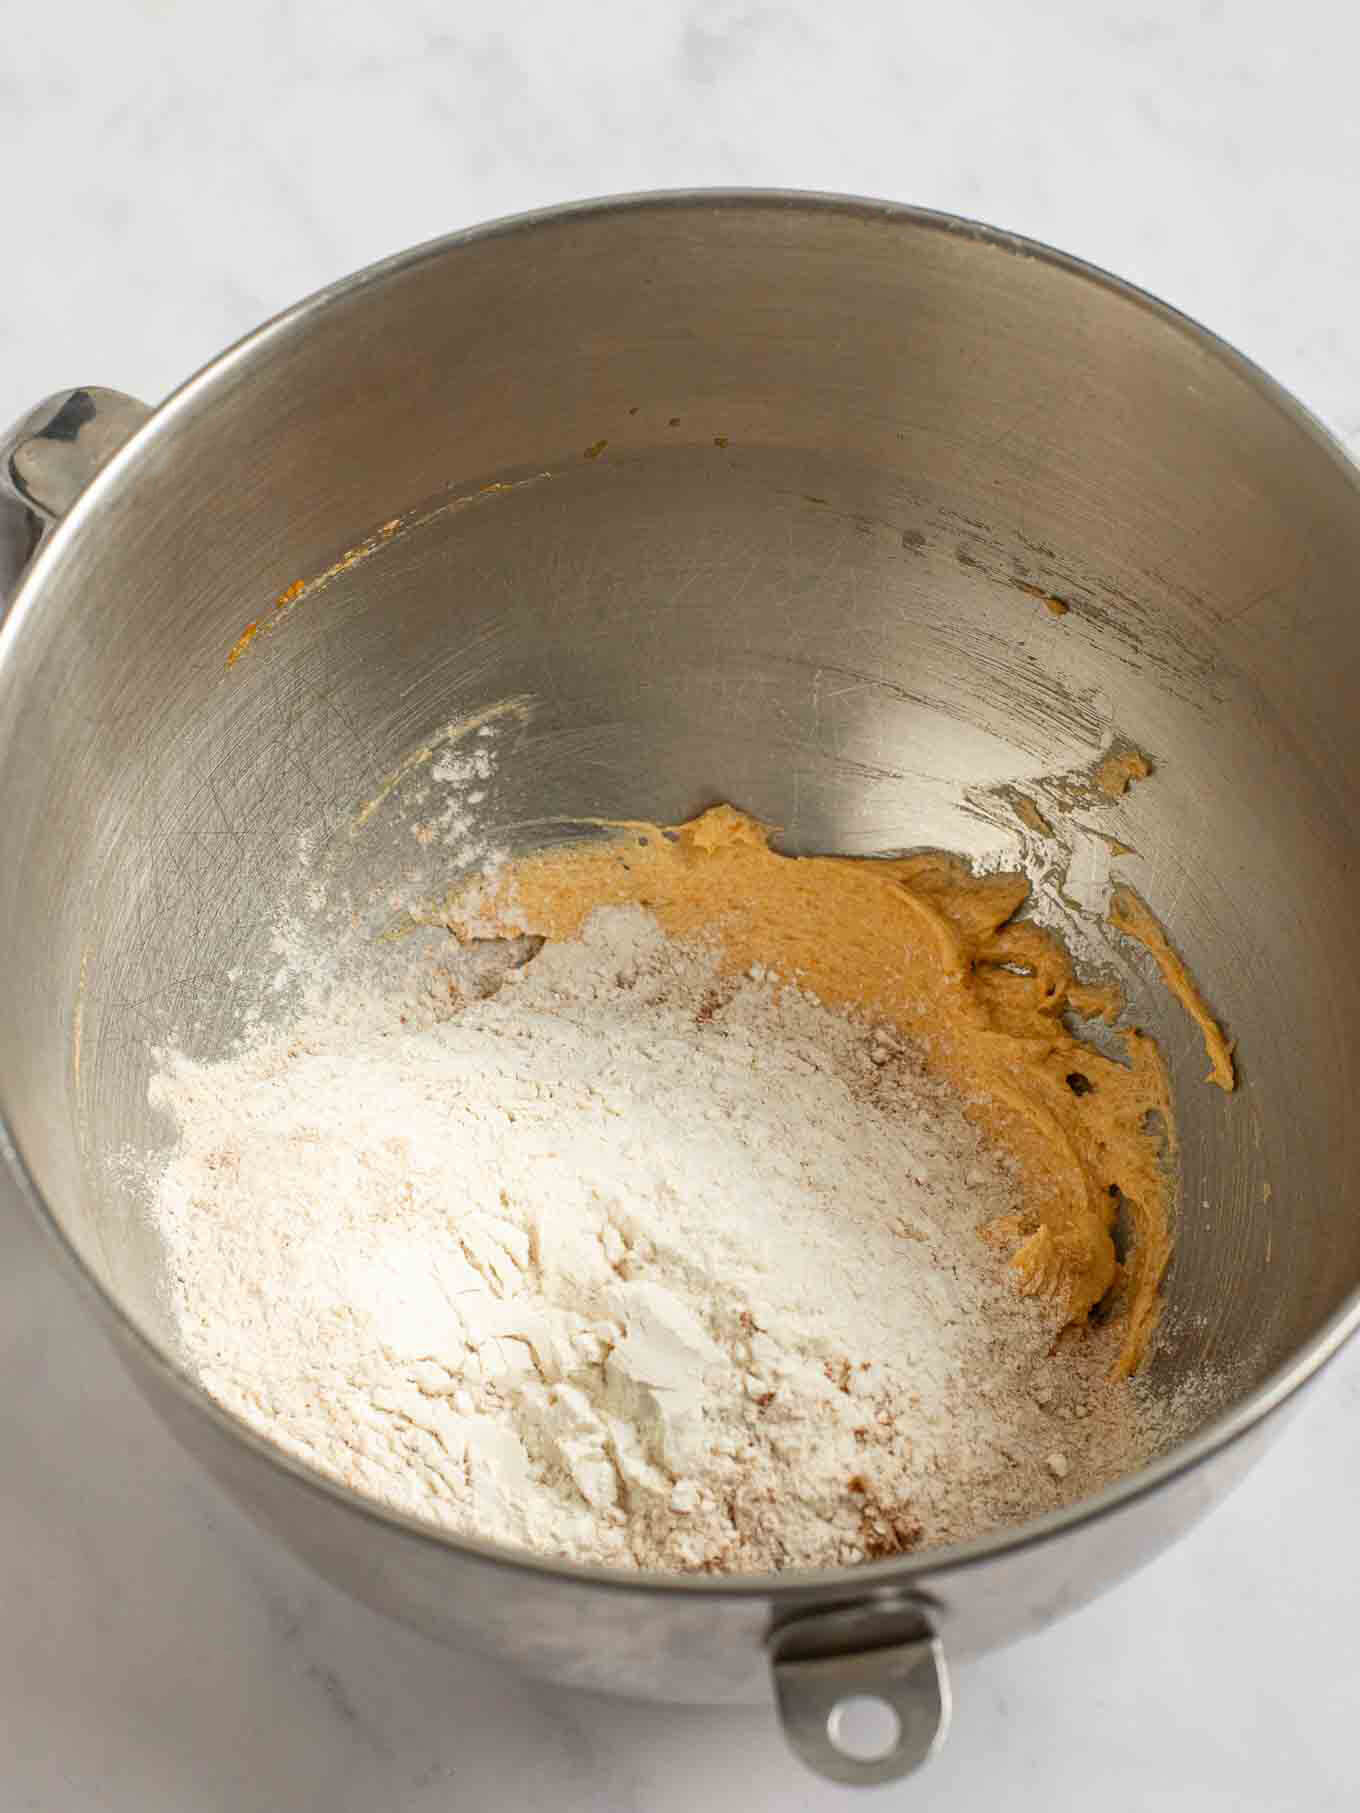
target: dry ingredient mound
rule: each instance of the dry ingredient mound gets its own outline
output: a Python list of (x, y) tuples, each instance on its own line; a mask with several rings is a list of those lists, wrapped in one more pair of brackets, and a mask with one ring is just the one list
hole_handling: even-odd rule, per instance
[(1113, 1377), (1109, 1341), (1060, 1335), (1061, 1310), (1018, 1295), (1014, 1273), (978, 1232), (1017, 1207), (1017, 1172), (897, 1034), (874, 1028), (761, 971), (725, 974), (714, 949), (672, 941), (641, 907), (595, 911), (577, 939), (448, 948), (394, 999), (341, 990), (331, 1006), (215, 1065), (165, 1058), (152, 1097), (178, 1123), (179, 1144), (154, 1184), (154, 1216), (165, 1245), (170, 1308), (186, 1362), (217, 1400), (296, 1456), (384, 1504), (458, 1532), (585, 1562), (649, 1569), (747, 1571), (850, 1563), (977, 1535), (1086, 1493), (1143, 1459), (1153, 1439), (1131, 1382)]

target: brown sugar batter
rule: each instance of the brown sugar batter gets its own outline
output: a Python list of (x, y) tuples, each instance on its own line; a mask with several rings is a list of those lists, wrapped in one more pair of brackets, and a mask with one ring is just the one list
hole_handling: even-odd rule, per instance
[(1169, 941), (1162, 926), (1138, 893), (1126, 884), (1115, 889), (1110, 902), (1109, 920), (1116, 928), (1143, 945), (1150, 952), (1170, 993), (1180, 1002), (1201, 1033), (1210, 1067), (1205, 1080), (1230, 1093), (1236, 1082), (1232, 1042), (1226, 1038), (1184, 962)]
[[(715, 941), (731, 973), (759, 966), (816, 994), (826, 1004), (890, 1024), (918, 1046), (930, 1068), (956, 1086), (973, 1118), (1017, 1157), (1023, 1175), (1025, 1210), (988, 1228), (988, 1238), (1011, 1248), (1023, 1290), (1054, 1297), (1074, 1325), (1107, 1300), (1123, 1327), (1118, 1371), (1136, 1368), (1156, 1319), (1158, 1287), (1170, 1253), (1168, 1217), (1174, 1137), (1167, 1079), (1156, 1044), (1135, 1029), (1121, 1031), (1127, 1061), (1114, 1061), (1067, 1029), (1064, 1013), (1113, 1021), (1123, 1004), (1117, 987), (1082, 983), (1060, 941), (1043, 927), (1015, 917), (1030, 893), (1023, 874), (976, 876), (958, 859), (932, 854), (896, 859), (780, 856), (770, 849), (768, 829), (730, 806), (720, 806), (683, 825), (614, 824), (600, 841), (532, 854), (447, 902), (446, 923), (460, 936), (523, 931), (553, 939), (574, 939), (597, 906), (642, 905), (674, 939)], [(1128, 1248), (1121, 1259), (1114, 1239), (1122, 1209)]]
[(1117, 799), (1124, 795), (1135, 782), (1147, 778), (1152, 771), (1150, 762), (1141, 751), (1131, 748), (1122, 748), (1111, 752), (1098, 764), (1091, 776), (1091, 784), (1110, 799)]

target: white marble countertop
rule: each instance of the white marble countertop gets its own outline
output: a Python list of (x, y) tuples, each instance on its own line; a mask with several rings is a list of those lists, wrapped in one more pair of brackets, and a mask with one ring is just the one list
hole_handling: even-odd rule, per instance
[[(177, 6), (170, 0), (57, 0), (9, 20), (0, 84), (9, 253), (0, 285), (0, 423), (63, 384), (100, 382), (155, 399), (221, 346), (306, 291), (403, 245), (490, 215), (592, 193), (695, 184), (768, 184), (877, 193), (977, 215), (1056, 243), (1141, 282), (1218, 328), (1295, 390), (1352, 442), (1360, 442), (1360, 123), (1351, 92), (1360, 27), (1328, 1), (1058, 0), (1026, 8), (985, 0), (931, 10), (865, 0), (848, 16), (809, 1), (461, 5), (401, 0), (380, 9), (304, 0)], [(0, 1807), (58, 1813), (419, 1813), (448, 1808), (824, 1810), (853, 1803), (791, 1762), (769, 1718), (630, 1705), (559, 1694), (432, 1647), (323, 1587), (254, 1532), (182, 1458), (132, 1392), (40, 1243), (5, 1197), (0, 1225)], [(1353, 1809), (1360, 1801), (1360, 1579), (1354, 1538), (1360, 1494), (1360, 1343), (1337, 1362), (1249, 1482), (1197, 1532), (1134, 1581), (1046, 1634), (961, 1672), (954, 1737), (926, 1778), (869, 1800), (965, 1809)]]

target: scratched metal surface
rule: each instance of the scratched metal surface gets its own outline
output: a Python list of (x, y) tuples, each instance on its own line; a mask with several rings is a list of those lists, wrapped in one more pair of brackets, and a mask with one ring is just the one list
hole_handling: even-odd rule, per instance
[[(1199, 1043), (1126, 951), (1137, 1015), (1165, 1041), (1176, 1078), (1186, 1174), (1165, 1371), (1226, 1364), (1241, 1390), (1282, 1361), (1360, 1278), (1360, 1217), (1335, 1215), (1353, 1191), (1352, 818), (1336, 808), (1360, 781), (1348, 680), (1357, 658), (1347, 590), (1360, 559), (1353, 479), (1307, 427), (1222, 351), (1102, 281), (951, 227), (900, 236), (883, 210), (826, 212), (734, 203), (689, 211), (661, 206), (482, 241), (476, 260), (416, 260), (385, 281), (376, 328), (360, 291), (284, 325), (181, 397), (46, 557), (44, 611), (25, 622), (0, 683), (0, 754), (24, 751), (0, 872), (16, 980), (4, 1055), (18, 1140), (58, 1214), (137, 1320), (156, 1328), (155, 1249), (107, 1156), (160, 1138), (144, 1104), (149, 1053), (164, 1041), (220, 1050), (272, 971), (268, 915), (291, 888), (300, 832), (364, 895), (418, 861), (399, 791), (356, 830), (356, 812), (403, 760), (451, 721), (512, 696), (529, 702), (503, 747), (489, 828), (523, 847), (561, 815), (680, 817), (723, 797), (783, 827), (782, 847), (869, 853), (939, 845), (992, 862), (1035, 860), (1019, 824), (988, 796), (1088, 764), (1116, 737), (1147, 750), (1157, 774), (1091, 821), (1135, 848), (1121, 869), (1161, 915), (1239, 1044), (1242, 1087), (1231, 1101), (1203, 1087)], [(271, 616), (281, 591), (329, 571), (368, 536), (373, 550)], [(227, 664), (249, 623), (269, 623)]]

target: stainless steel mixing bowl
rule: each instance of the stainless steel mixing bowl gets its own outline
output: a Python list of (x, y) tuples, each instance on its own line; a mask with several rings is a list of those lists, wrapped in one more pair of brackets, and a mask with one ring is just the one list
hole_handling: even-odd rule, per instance
[[(14, 1176), (73, 1264), (131, 1373), (180, 1438), (259, 1520), (354, 1594), (445, 1639), (496, 1653), (564, 1682), (695, 1702), (778, 1698), (789, 1735), (812, 1764), (848, 1781), (898, 1774), (930, 1750), (948, 1715), (944, 1662), (1036, 1629), (1152, 1557), (1226, 1491), (1268, 1439), (1275, 1413), (1355, 1328), (1360, 1261), (1355, 1125), (1360, 784), (1360, 499), (1354, 470), (1319, 426), (1256, 368), (1175, 312), (1090, 268), (999, 231), (876, 203), (787, 194), (653, 196), (500, 222), (403, 255), (307, 301), (226, 354), (153, 413), (107, 392), (69, 392), (22, 424), (5, 449), (4, 572), (20, 582), (0, 635), (0, 921), (7, 937), (0, 1087)], [(1168, 1049), (1183, 1128), (1184, 1197), (1155, 1382), (1221, 1376), (1222, 1407), (1172, 1455), (1092, 1502), (970, 1547), (794, 1579), (617, 1577), (453, 1539), (376, 1509), (272, 1450), (212, 1406), (177, 1366), (156, 1289), (156, 1245), (109, 1155), (165, 1139), (145, 1103), (150, 1048), (169, 1037), (220, 1051), (271, 964), (267, 915), (288, 888), (301, 832), (362, 890), (410, 859), (397, 804), (356, 825), (356, 808), (450, 719), (519, 699), (493, 804), (498, 834), (521, 846), (570, 815), (680, 817), (725, 798), (783, 827), (786, 849), (876, 852), (931, 845), (1014, 861), (1024, 841), (995, 790), (1088, 763), (1116, 736), (1150, 752), (1157, 772), (1101, 821), (1138, 852), (1124, 861), (1238, 1040), (1242, 1083), (1231, 1099), (1203, 1086), (1204, 1056), (1181, 1012), (1131, 964), (1138, 1013)], [(904, 1733), (886, 1759), (857, 1764), (827, 1734), (826, 1709), (856, 1689), (891, 1699)], [(330, 572), (281, 611), (276, 597)]]

